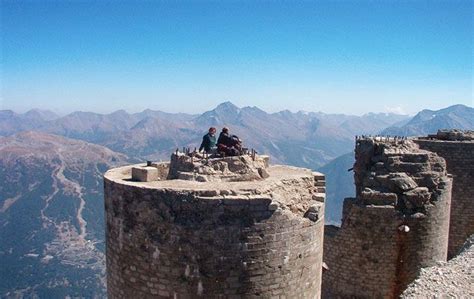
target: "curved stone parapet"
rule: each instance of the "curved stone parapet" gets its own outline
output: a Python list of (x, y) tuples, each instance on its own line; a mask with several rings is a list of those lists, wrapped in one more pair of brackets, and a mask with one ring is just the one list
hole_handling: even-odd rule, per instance
[(268, 177), (253, 181), (219, 182), (215, 181), (201, 182), (194, 180), (167, 180), (164, 176), (168, 163), (154, 165), (161, 170), (155, 180), (146, 182), (132, 181), (132, 168), (144, 168), (144, 165), (127, 166), (110, 170), (105, 175), (105, 199), (107, 230), (107, 281), (109, 298), (216, 298), (285, 296), (289, 298), (319, 298), (321, 282), (324, 194), (320, 192), (324, 185), (324, 176), (305, 169), (283, 166), (271, 166), (264, 169)]
[(421, 148), (436, 153), (445, 159), (448, 173), (452, 175), (453, 179), (451, 213), (448, 253), (449, 258), (456, 256), (467, 238), (474, 233), (474, 131), (447, 130), (438, 132), (438, 134), (422, 138), (413, 139)]

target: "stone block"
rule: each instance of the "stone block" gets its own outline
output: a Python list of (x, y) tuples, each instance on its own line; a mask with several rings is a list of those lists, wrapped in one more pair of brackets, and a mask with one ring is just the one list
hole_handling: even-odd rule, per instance
[(323, 210), (323, 205), (319, 204), (312, 204), (308, 209), (305, 214), (305, 217), (309, 219), (314, 222), (318, 221), (318, 220), (323, 213), (322, 208)]
[(325, 193), (326, 192), (326, 188), (324, 187), (317, 187), (316, 190), (317, 193)]
[(164, 180), (167, 178), (169, 171), (170, 163), (168, 162), (156, 162), (151, 164), (152, 167), (156, 167), (158, 171), (158, 175), (160, 179)]
[(325, 193), (314, 193), (312, 196), (312, 200), (314, 200), (320, 202), (324, 202), (325, 200)]
[(426, 202), (430, 200), (431, 196), (431, 194), (428, 189), (429, 188), (423, 187), (418, 187), (414, 189), (409, 191), (408, 191), (403, 194), (404, 199), (410, 202), (414, 207), (418, 207), (419, 208), (425, 205)]
[(366, 205), (396, 205), (398, 199), (397, 194), (393, 193), (377, 192), (367, 188), (361, 193), (361, 197)]
[(314, 186), (319, 187), (324, 187), (326, 184), (327, 183), (323, 180), (317, 180), (319, 181), (315, 181)]
[(383, 185), (389, 188), (394, 191), (399, 192), (404, 192), (415, 188), (418, 187), (418, 186), (414, 180), (404, 172), (398, 172), (396, 173), (391, 173), (388, 175), (380, 175), (376, 176), (376, 180), (380, 182)]
[(132, 170), (132, 180), (136, 181), (145, 182), (155, 181), (159, 180), (158, 169), (155, 167), (149, 166), (139, 166), (137, 167), (133, 167)]
[(264, 179), (269, 177), (269, 175), (267, 171), (263, 168), (259, 168), (257, 169), (260, 176), (260, 177)]
[(267, 155), (260, 155), (260, 157), (263, 161), (265, 169), (266, 168), (270, 167), (269, 166), (269, 161), (270, 157)]
[(319, 172), (312, 172), (313, 178), (314, 176), (315, 181), (324, 180), (325, 180), (325, 175)]

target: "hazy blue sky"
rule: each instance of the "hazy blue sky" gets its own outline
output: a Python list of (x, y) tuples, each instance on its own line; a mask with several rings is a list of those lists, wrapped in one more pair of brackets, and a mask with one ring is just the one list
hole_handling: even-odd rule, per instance
[(132, 112), (148, 108), (174, 112), (202, 112), (225, 100), (230, 100), (240, 106), (257, 106), (270, 112), (285, 109), (361, 114), (370, 111), (399, 111), (414, 113), (423, 108), (436, 109), (458, 103), (473, 106), (473, 1), (318, 1), (312, 2), (238, 1), (162, 1), (122, 1), (118, 3), (99, 1), (1, 1), (1, 98), (0, 109), (27, 110), (34, 107), (63, 112), (78, 110), (108, 112), (122, 108)]

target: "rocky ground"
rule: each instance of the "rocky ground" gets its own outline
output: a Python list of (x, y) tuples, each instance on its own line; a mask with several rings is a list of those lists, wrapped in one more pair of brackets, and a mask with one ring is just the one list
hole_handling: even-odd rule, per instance
[(413, 282), (402, 294), (402, 298), (474, 298), (474, 234), (466, 242), (460, 254), (448, 262), (439, 262), (437, 266), (422, 269), (420, 277)]

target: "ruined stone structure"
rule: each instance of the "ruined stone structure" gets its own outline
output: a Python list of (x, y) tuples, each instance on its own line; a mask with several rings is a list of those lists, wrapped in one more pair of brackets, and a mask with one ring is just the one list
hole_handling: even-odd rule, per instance
[(244, 156), (209, 159), (177, 152), (172, 155), (171, 163), (153, 163), (149, 166), (141, 165), (128, 166), (109, 170), (105, 175), (107, 281), (109, 298), (234, 298), (242, 297), (319, 298), (321, 285), (324, 198), (324, 176), (306, 169), (284, 166), (269, 166), (267, 156)]
[(349, 198), (344, 201), (342, 227), (326, 226), (324, 247), (324, 260), (328, 268), (323, 275), (323, 295), (328, 298), (349, 297), (378, 298), (397, 298), (408, 284), (415, 279), (420, 269), (446, 259), (447, 255), (452, 179), (447, 174), (445, 160), (434, 153), (419, 149), (416, 144), (403, 138), (378, 138), (362, 138), (357, 140), (355, 152), (356, 160), (354, 167), (354, 175), (356, 187), (356, 198)]
[(435, 135), (431, 135), (424, 138), (418, 138), (414, 140), (420, 148), (434, 152), (446, 160), (447, 170), (453, 177), (450, 229), (449, 236), (448, 257), (452, 258), (458, 253), (466, 239), (474, 233), (474, 131), (464, 131), (451, 130), (447, 131), (440, 131)]

